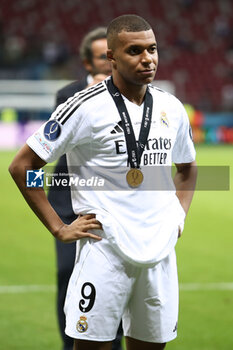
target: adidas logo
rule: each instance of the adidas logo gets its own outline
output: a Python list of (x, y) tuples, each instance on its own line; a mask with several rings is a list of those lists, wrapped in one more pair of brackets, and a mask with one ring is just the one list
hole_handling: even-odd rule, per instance
[(123, 131), (122, 125), (122, 121), (119, 121), (118, 123), (111, 132), (111, 134), (122, 133)]

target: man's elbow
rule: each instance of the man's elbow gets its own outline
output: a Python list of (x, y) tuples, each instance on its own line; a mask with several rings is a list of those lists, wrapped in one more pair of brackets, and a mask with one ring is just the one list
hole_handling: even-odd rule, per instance
[(13, 179), (16, 179), (20, 172), (20, 164), (14, 159), (11, 163), (8, 168), (8, 170)]

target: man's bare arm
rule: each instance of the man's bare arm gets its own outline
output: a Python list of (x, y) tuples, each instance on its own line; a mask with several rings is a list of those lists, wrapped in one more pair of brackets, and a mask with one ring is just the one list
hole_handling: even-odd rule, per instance
[(177, 171), (174, 178), (174, 181), (176, 189), (176, 194), (179, 199), (181, 204), (184, 209), (184, 210), (187, 215), (192, 200), (195, 189), (197, 176), (197, 169), (196, 162), (194, 161), (190, 163), (179, 164), (175, 164), (177, 169)]
[(42, 168), (46, 164), (28, 145), (24, 145), (17, 154), (9, 167), (9, 171), (28, 204), (41, 221), (55, 237), (64, 242), (71, 242), (84, 237), (88, 237), (100, 240), (100, 237), (89, 232), (90, 229), (101, 229), (101, 224), (95, 219), (95, 215), (92, 214), (81, 216), (69, 225), (64, 224), (50, 204), (43, 189), (26, 188), (26, 170), (33, 170)]

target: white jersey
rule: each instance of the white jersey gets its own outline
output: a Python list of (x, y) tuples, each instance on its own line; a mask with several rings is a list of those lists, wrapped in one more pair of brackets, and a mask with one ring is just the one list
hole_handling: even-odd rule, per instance
[[(73, 209), (76, 214), (95, 213), (98, 220), (102, 223), (103, 231), (98, 231), (99, 234), (108, 239), (116, 251), (124, 258), (133, 263), (138, 264), (152, 265), (167, 256), (176, 244), (178, 233), (178, 225), (185, 219), (185, 213), (176, 195), (172, 179), (170, 166), (174, 163), (191, 163), (195, 158), (195, 150), (190, 134), (190, 127), (188, 118), (183, 106), (177, 98), (159, 89), (150, 85), (149, 90), (153, 98), (153, 110), (149, 135), (141, 160), (141, 165), (144, 176), (144, 182), (137, 188), (131, 189), (126, 180), (126, 174), (129, 169), (125, 137), (121, 123), (121, 119), (115, 104), (106, 86), (106, 80), (76, 94), (58, 107), (49, 120), (27, 140), (27, 144), (46, 162), (52, 162), (66, 152), (68, 167), (72, 174), (72, 167), (78, 166), (79, 177), (85, 179), (93, 177), (97, 179), (104, 179), (105, 183), (104, 187), (96, 190), (78, 190), (73, 183), (71, 191)], [(123, 97), (130, 116), (137, 141), (142, 119), (143, 105), (139, 106)]]

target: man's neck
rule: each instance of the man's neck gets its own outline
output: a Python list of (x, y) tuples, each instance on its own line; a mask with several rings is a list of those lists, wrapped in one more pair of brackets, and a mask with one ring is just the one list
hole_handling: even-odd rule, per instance
[(140, 105), (143, 103), (147, 87), (147, 85), (137, 85), (126, 81), (113, 76), (113, 80), (114, 84), (119, 90), (121, 94), (125, 96), (128, 100), (138, 105)]

